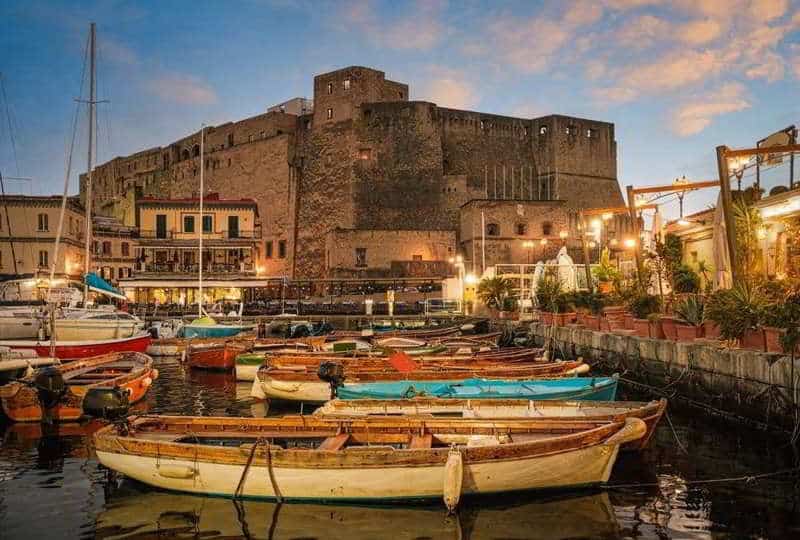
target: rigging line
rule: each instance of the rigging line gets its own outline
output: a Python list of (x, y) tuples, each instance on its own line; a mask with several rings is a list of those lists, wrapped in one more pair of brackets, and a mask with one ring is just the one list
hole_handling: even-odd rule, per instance
[(13, 158), (15, 163), (16, 175), (20, 177), (20, 172), (13, 127), (12, 122), (11, 113), (5, 87), (4, 78), (3, 74), (0, 72), (0, 90), (2, 94), (4, 103), (4, 107), (7, 119), (9, 134), (9, 138), (11, 145)]
[[(733, 477), (728, 477), (708, 479), (688, 480), (684, 480), (683, 484), (687, 486), (696, 485), (736, 482), (742, 481), (748, 484), (752, 483), (759, 479), (767, 478), (791, 474), (795, 474), (800, 473), (800, 467), (785, 469), (765, 473)], [(662, 487), (661, 483), (657, 482), (650, 482), (648, 483), (610, 484), (606, 485), (604, 489), (615, 489), (645, 487)]]

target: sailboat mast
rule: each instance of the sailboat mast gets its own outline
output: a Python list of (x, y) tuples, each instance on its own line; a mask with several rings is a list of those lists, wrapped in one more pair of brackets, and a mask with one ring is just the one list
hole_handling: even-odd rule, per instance
[(199, 232), (200, 230), (199, 241), (199, 271), (198, 290), (199, 294), (198, 303), (198, 317), (203, 318), (203, 248), (204, 226), (204, 137), (204, 125), (201, 125), (200, 140), (200, 177), (199, 200), (200, 223)]
[[(95, 23), (90, 23), (90, 75), (89, 88), (90, 92), (89, 103), (88, 140), (87, 179), (85, 203), (85, 214), (86, 226), (84, 260), (84, 274), (90, 273), (91, 263), (92, 225), (92, 198), (93, 176), (93, 162), (95, 111), (95, 91), (96, 87), (95, 60)], [(84, 306), (88, 299), (88, 285), (84, 276)]]

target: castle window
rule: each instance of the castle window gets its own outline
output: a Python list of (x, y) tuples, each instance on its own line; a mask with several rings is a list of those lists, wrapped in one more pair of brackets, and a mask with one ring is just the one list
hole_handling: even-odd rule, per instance
[(575, 135), (577, 132), (576, 126), (570, 125), (565, 128), (565, 133), (568, 135)]
[(328, 108), (327, 111), (327, 119), (329, 120), (333, 119), (333, 110), (332, 108)]
[(233, 133), (229, 133), (227, 136), (227, 141), (228, 147), (232, 147), (234, 144), (234, 135)]
[(349, 90), (351, 85), (351, 83), (350, 79), (345, 79), (343, 82), (343, 89), (345, 90)]
[(311, 128), (311, 121), (307, 119), (307, 120), (304, 121), (304, 125), (306, 130), (310, 130)]
[(544, 125), (541, 125), (539, 128), (539, 134), (540, 136), (544, 136), (547, 135), (548, 131), (548, 126)]
[(359, 150), (359, 159), (362, 160), (369, 160), (372, 158), (371, 149), (367, 148), (363, 148)]
[(37, 222), (38, 228), (36, 229), (40, 232), (45, 232), (49, 231), (49, 216), (46, 214), (38, 214), (37, 218)]
[(399, 99), (402, 100), (404, 99), (404, 92), (400, 91), (401, 92), (398, 92)]
[(586, 131), (586, 137), (589, 138), (596, 138), (597, 136), (597, 130), (592, 128), (588, 128)]
[(188, 149), (183, 149), (181, 153), (181, 159), (184, 160), (189, 159), (190, 155)]
[(552, 233), (552, 223), (546, 221), (542, 223), (542, 235), (546, 237), (551, 235)]
[(527, 224), (523, 223), (517, 223), (515, 227), (516, 229), (516, 234), (520, 236), (523, 236), (527, 234)]
[(194, 145), (192, 151), (192, 156), (195, 157), (199, 156), (200, 152), (200, 148), (199, 145)]
[(273, 242), (271, 241), (267, 241), (265, 245), (266, 258), (272, 259), (273, 255)]
[(248, 142), (253, 142), (254, 138), (254, 137), (252, 134), (248, 136)]
[(260, 138), (262, 139), (266, 138), (266, 135), (264, 131), (261, 131), (260, 134)]
[(372, 114), (372, 110), (370, 109), (366, 109), (363, 111), (363, 115), (366, 120), (370, 119)]
[(486, 226), (486, 235), (489, 236), (499, 236), (500, 234), (500, 228), (498, 224), (494, 223), (487, 223)]
[(367, 252), (366, 248), (355, 248), (355, 267), (367, 267), (366, 255), (367, 257)]
[(485, 127), (485, 124), (483, 120), (481, 120), (480, 123), (480, 128), (482, 131)]
[(41, 268), (46, 268), (49, 266), (48, 261), (48, 251), (43, 250), (38, 252), (38, 266)]
[(333, 83), (328, 83), (327, 88), (327, 92), (329, 95), (334, 93), (333, 92), (334, 87)]
[(278, 243), (278, 257), (282, 259), (286, 258), (287, 254), (286, 241), (281, 239)]

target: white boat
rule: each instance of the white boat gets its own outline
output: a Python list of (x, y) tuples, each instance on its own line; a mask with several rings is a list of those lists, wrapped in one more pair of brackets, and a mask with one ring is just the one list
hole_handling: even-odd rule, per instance
[(144, 328), (144, 322), (134, 315), (116, 310), (96, 309), (89, 310), (65, 310), (62, 317), (57, 320), (55, 326), (55, 332), (56, 340), (63, 341), (105, 340), (126, 338), (141, 334)]
[(413, 418), (352, 419), (343, 432), (341, 420), (306, 416), (290, 416), (271, 418), (236, 418), (146, 416), (132, 419), (128, 427), (106, 426), (93, 435), (97, 458), (104, 466), (140, 482), (166, 490), (219, 496), (289, 500), (353, 501), (358, 502), (443, 499), (449, 509), (456, 507), (462, 495), (489, 494), (526, 490), (579, 489), (607, 483), (621, 445), (643, 437), (647, 428), (639, 418), (608, 422), (580, 421), (558, 422), (535, 419), (492, 420)]
[(19, 378), (23, 376), (31, 370), (52, 365), (59, 364), (58, 358), (39, 357), (36, 351), (32, 349), (12, 349), (8, 347), (0, 346), (0, 384), (4, 384), (10, 380)]
[(32, 306), (16, 306), (14, 307), (4, 307), (0, 308), (0, 340), (7, 339), (35, 339), (39, 337), (40, 331), (43, 327), (39, 308)]

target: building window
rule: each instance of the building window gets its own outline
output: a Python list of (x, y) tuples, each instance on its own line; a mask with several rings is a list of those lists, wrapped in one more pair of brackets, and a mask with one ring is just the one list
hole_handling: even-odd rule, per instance
[(527, 224), (523, 223), (517, 223), (515, 227), (516, 229), (516, 234), (520, 236), (523, 236), (527, 234)]
[(370, 160), (372, 156), (371, 153), (371, 149), (367, 148), (363, 149), (359, 149), (359, 159), (362, 160)]
[(118, 278), (121, 279), (124, 277), (124, 271), (125, 269), (121, 267), (119, 267), (118, 270)]
[(334, 87), (333, 83), (328, 83), (327, 86), (327, 92), (329, 95), (334, 93), (333, 92)]
[(310, 130), (311, 128), (311, 121), (307, 119), (307, 120), (304, 121), (304, 125), (306, 130)]
[(548, 127), (549, 126), (543, 125), (539, 127), (539, 135), (542, 136), (543, 136), (547, 135), (548, 131)]
[(333, 119), (333, 110), (332, 108), (328, 108), (327, 111), (327, 119)]
[(210, 215), (203, 215), (202, 221), (203, 233), (213, 233), (213, 217)]
[(489, 223), (487, 224), (486, 225), (486, 235), (489, 236), (499, 236), (500, 234), (500, 228), (498, 224), (494, 223)]
[(597, 136), (597, 130), (592, 128), (588, 128), (586, 131), (586, 137), (589, 138), (596, 138)]
[(401, 92), (398, 92), (399, 99), (402, 100), (404, 99), (404, 92), (400, 91)]
[(121, 245), (121, 250), (122, 256), (126, 257), (130, 256), (129, 242), (122, 242)]
[(183, 221), (183, 232), (187, 233), (191, 233), (195, 232), (195, 220), (194, 216), (184, 216)]
[(250, 134), (248, 137), (248, 142), (253, 142), (254, 140), (254, 135)]
[(543, 222), (542, 225), (542, 235), (546, 237), (551, 235), (552, 233), (552, 223), (548, 222)]
[(565, 129), (566, 136), (567, 135), (574, 135), (578, 132), (577, 131), (576, 127), (572, 125), (568, 125)]
[(278, 243), (278, 257), (282, 259), (286, 258), (287, 251), (286, 248), (286, 241), (281, 239)]
[(351, 85), (351, 83), (350, 79), (345, 79), (343, 82), (343, 89), (345, 90), (349, 90)]
[(91, 250), (93, 254), (98, 255), (99, 255), (100, 251), (100, 247), (98, 241), (94, 240), (92, 243), (92, 247)]
[(194, 157), (198, 157), (200, 154), (200, 146), (198, 145), (194, 145), (192, 149), (192, 156)]
[(49, 266), (48, 261), (48, 255), (49, 255), (48, 251), (43, 250), (38, 252), (38, 266), (41, 268), (46, 268)]
[(234, 215), (232, 216), (228, 216), (228, 238), (239, 238), (239, 217)]
[(102, 254), (105, 256), (110, 256), (112, 251), (111, 242), (109, 241), (103, 241), (102, 246)]
[(38, 231), (43, 232), (49, 231), (49, 216), (46, 214), (38, 214)]
[(267, 241), (265, 245), (266, 257), (271, 259), (273, 256), (273, 242), (271, 241)]
[(412, 255), (412, 260), (415, 261), (422, 261), (423, 259), (422, 255)]
[(366, 259), (367, 253), (366, 248), (355, 248), (355, 267), (366, 267), (367, 265)]
[(227, 141), (228, 147), (230, 147), (234, 146), (234, 133), (232, 132), (227, 135)]

